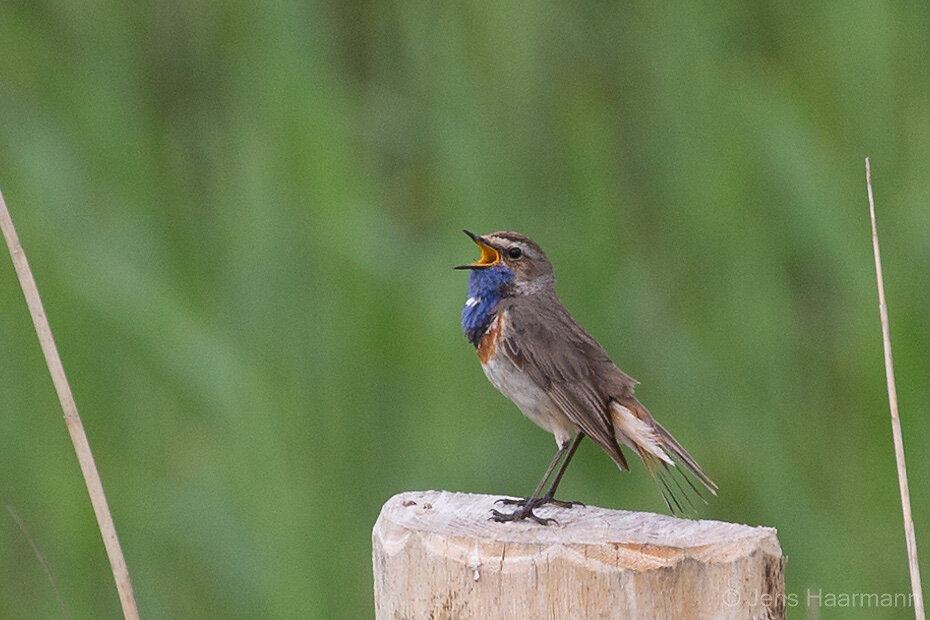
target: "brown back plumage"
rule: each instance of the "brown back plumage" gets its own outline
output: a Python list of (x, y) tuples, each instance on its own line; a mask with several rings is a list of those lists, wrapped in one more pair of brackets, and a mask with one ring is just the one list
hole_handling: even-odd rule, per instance
[(508, 312), (510, 329), (504, 335), (504, 349), (512, 361), (532, 378), (559, 406), (563, 413), (604, 450), (623, 469), (629, 469), (628, 464), (616, 440), (607, 406), (611, 396), (632, 397), (636, 381), (614, 365), (604, 350), (589, 333), (572, 318), (552, 289), (532, 296), (506, 298), (501, 301), (501, 309)]

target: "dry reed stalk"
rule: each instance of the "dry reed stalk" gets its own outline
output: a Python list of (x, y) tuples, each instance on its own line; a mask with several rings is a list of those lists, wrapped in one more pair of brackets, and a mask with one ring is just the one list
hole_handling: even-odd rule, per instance
[(915, 533), (910, 500), (901, 426), (899, 416), (892, 357), (889, 322), (884, 290), (871, 177), (870, 160), (866, 157), (865, 164), (872, 233), (873, 249), (878, 289), (879, 305), (883, 339), (885, 369), (898, 478), (902, 508), (915, 616), (917, 620), (925, 620)]
[(118, 539), (114, 523), (109, 509), (100, 477), (93, 458), (86, 434), (61, 362), (33, 275), (15, 229), (1, 191), (0, 192), (0, 225), (13, 261), (35, 328), (50, 373), (64, 413), (64, 417), (80, 466), (106, 549), (118, 590), (124, 617), (128, 620), (138, 620), (139, 614), (134, 596), (129, 573)]

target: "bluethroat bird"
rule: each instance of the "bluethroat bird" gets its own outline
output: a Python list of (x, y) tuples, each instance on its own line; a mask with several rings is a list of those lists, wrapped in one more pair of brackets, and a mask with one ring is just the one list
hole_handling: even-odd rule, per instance
[[(554, 435), (558, 449), (532, 496), (520, 500), (504, 499), (497, 502), (516, 506), (513, 512), (492, 511), (492, 520), (503, 522), (529, 518), (544, 525), (552, 521), (535, 515), (534, 509), (547, 503), (568, 508), (577, 503), (557, 500), (553, 497), (568, 464), (586, 435), (610, 456), (622, 471), (630, 469), (620, 444), (637, 453), (657, 485), (671, 513), (686, 512), (685, 505), (693, 506), (687, 489), (703, 499), (692, 477), (715, 496), (717, 487), (687, 451), (664, 429), (634, 395), (635, 380), (617, 367), (597, 341), (573, 319), (556, 294), (553, 266), (541, 248), (526, 236), (513, 232), (498, 232), (482, 236), (464, 231), (482, 250), (479, 261), (455, 268), (470, 270), (467, 300), (462, 312), (462, 328), (475, 348), (486, 376), (495, 387), (516, 404), (525, 416)], [(541, 494), (556, 467), (560, 466), (547, 492)]]

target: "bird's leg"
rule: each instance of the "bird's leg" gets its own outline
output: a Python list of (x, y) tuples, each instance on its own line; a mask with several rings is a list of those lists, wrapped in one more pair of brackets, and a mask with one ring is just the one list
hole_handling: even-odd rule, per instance
[[(579, 502), (564, 502), (553, 498), (554, 493), (568, 464), (575, 452), (584, 434), (579, 433), (572, 444), (570, 451), (568, 441), (561, 445), (531, 497), (517, 500), (507, 498), (496, 501), (497, 503), (521, 506), (512, 513), (502, 513), (493, 509), (491, 519), (499, 522), (521, 520), (529, 517), (541, 524), (545, 525), (556, 520), (537, 517), (533, 511), (536, 508), (547, 503), (552, 503), (562, 507), (569, 507)], [(556, 466), (565, 454), (567, 450), (568, 454), (561, 466), (552, 485), (547, 493), (541, 496), (542, 490)]]
[(584, 433), (579, 432), (574, 440), (570, 450), (561, 465), (552, 484), (546, 494), (539, 498), (539, 505), (550, 503), (565, 508), (570, 508), (575, 505), (583, 506), (582, 502), (557, 500), (554, 498), (554, 494), (561, 480), (568, 465), (575, 453), (581, 441), (584, 437)]
[[(574, 455), (584, 436), (584, 433), (578, 433), (567, 455), (561, 465), (549, 489), (545, 494), (538, 497), (534, 503), (534, 507), (550, 504), (565, 508), (570, 508), (575, 505), (583, 506), (583, 503), (575, 501), (568, 501), (558, 500), (554, 498), (554, 494), (570, 461)], [(502, 504), (524, 506), (529, 502), (531, 498), (513, 499), (505, 498), (496, 501)]]
[(502, 513), (493, 508), (491, 511), (491, 520), (501, 522), (523, 520), (521, 519), (530, 518), (544, 526), (555, 521), (552, 519), (542, 518), (537, 516), (533, 511), (534, 507), (536, 506), (542, 490), (555, 467), (564, 455), (568, 449), (567, 441), (564, 445), (560, 446), (531, 497), (523, 500), (514, 500), (506, 499), (498, 500), (498, 502), (506, 504), (515, 504), (521, 506), (511, 513)]

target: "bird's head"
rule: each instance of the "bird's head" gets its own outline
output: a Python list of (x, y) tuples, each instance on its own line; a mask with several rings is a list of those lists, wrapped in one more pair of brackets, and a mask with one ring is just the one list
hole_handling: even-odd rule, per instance
[(528, 294), (545, 287), (554, 286), (554, 276), (552, 264), (539, 246), (526, 236), (515, 232), (501, 231), (482, 236), (463, 230), (481, 249), (481, 257), (476, 262), (456, 267), (456, 269), (469, 269), (475, 272), (487, 271), (496, 272), (505, 271), (509, 277), (512, 272), (514, 294)]

